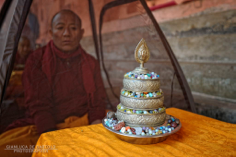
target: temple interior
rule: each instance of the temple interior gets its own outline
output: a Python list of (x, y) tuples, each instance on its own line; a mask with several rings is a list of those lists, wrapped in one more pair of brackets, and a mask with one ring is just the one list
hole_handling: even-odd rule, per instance
[[(16, 120), (22, 118), (26, 114), (25, 97), (25, 91), (22, 79), (27, 58), (36, 50), (45, 46), (53, 39), (50, 30), (53, 16), (60, 10), (71, 10), (80, 17), (84, 32), (82, 37), (80, 43), (85, 52), (93, 56), (94, 58), (99, 59), (96, 51), (96, 47), (103, 52), (100, 55), (100, 63), (101, 75), (107, 97), (106, 110), (113, 110), (119, 103), (119, 97), (123, 84), (123, 80), (124, 74), (133, 70), (139, 65), (134, 59), (134, 51), (137, 44), (144, 37), (150, 51), (150, 59), (145, 65), (150, 71), (154, 71), (160, 75), (161, 87), (165, 95), (164, 103), (166, 108), (174, 107), (180, 109), (191, 111), (190, 107), (184, 96), (181, 85), (176, 74), (175, 69), (160, 36), (157, 32), (153, 23), (139, 1), (135, 1), (125, 4), (107, 9), (102, 20), (102, 27), (99, 26), (101, 11), (104, 6), (115, 0), (93, 0), (95, 30), (98, 35), (101, 27), (101, 33), (102, 38), (96, 37), (99, 42), (102, 46), (95, 44), (89, 8), (89, 1), (83, 0), (33, 0), (24, 25), (19, 41), (9, 81), (5, 89), (1, 107), (1, 124), (0, 133), (3, 133), (7, 126)], [(146, 0), (147, 5), (150, 9), (155, 19), (158, 23), (168, 42), (183, 72), (192, 94), (197, 115), (198, 114), (213, 118), (221, 121), (236, 124), (236, 118), (236, 37), (236, 1), (230, 0)], [(0, 8), (2, 8), (6, 0), (0, 0)]]

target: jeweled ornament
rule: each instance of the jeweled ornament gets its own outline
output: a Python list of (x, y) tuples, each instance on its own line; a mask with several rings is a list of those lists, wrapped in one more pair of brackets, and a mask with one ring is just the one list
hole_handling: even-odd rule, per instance
[(160, 78), (158, 74), (154, 72), (150, 72), (144, 65), (149, 59), (150, 53), (146, 43), (144, 39), (141, 39), (137, 46), (135, 50), (135, 59), (141, 65), (132, 71), (125, 74), (123, 81), (123, 88), (121, 91), (120, 99), (120, 103), (117, 107), (116, 113), (112, 112), (108, 112), (108, 116), (103, 119), (103, 123), (104, 127), (116, 135), (120, 139), (130, 143), (139, 144), (152, 144), (160, 142), (166, 139), (170, 135), (176, 132), (181, 128), (181, 124), (179, 120), (172, 116), (166, 114), (165, 108), (163, 103), (164, 101), (164, 94), (160, 88)]

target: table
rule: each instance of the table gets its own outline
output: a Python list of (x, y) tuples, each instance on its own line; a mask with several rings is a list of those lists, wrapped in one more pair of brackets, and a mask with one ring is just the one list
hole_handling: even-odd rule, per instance
[(55, 131), (42, 134), (37, 143), (36, 147), (41, 146), (48, 147), (48, 152), (40, 152), (40, 151), (33, 153), (33, 157), (52, 157), (56, 156), (60, 157), (89, 156), (125, 156), (125, 157), (129, 156), (136, 157), (165, 156), (169, 157), (174, 156), (188, 156), (186, 157), (201, 156), (211, 157), (222, 156), (227, 157), (236, 156), (236, 125), (219, 121), (211, 118), (174, 108), (170, 108), (166, 110), (167, 114), (173, 115), (174, 117), (179, 118), (182, 124), (182, 128), (176, 133), (170, 136), (164, 141), (160, 143), (149, 145), (140, 145), (132, 144), (119, 140), (115, 135), (111, 133), (102, 126), (102, 124), (79, 127)]

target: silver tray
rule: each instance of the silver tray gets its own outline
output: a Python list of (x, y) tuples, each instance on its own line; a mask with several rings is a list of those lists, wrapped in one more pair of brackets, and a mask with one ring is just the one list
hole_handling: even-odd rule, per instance
[[(126, 142), (134, 144), (146, 145), (151, 144), (155, 144), (159, 142), (161, 142), (167, 139), (168, 136), (175, 133), (180, 130), (181, 126), (182, 126), (181, 121), (179, 124), (174, 130), (169, 133), (162, 134), (158, 135), (144, 135), (146, 136), (139, 135), (135, 135), (125, 134), (118, 131), (112, 129), (105, 125), (104, 121), (105, 117), (102, 121), (103, 126), (112, 133), (118, 138)], [(167, 122), (167, 120), (166, 119), (164, 124), (159, 126), (166, 126)]]

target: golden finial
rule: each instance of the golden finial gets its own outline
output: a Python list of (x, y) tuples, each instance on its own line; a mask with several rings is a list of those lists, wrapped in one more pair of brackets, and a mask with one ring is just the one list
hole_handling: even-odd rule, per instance
[(144, 63), (145, 63), (149, 60), (150, 54), (149, 50), (146, 43), (144, 39), (142, 38), (136, 47), (135, 52), (135, 58), (138, 63), (140, 63), (140, 68), (143, 68), (144, 67)]
[(144, 73), (144, 74), (149, 72), (148, 69), (144, 68), (144, 63), (145, 63), (149, 60), (150, 54), (149, 50), (146, 43), (144, 39), (142, 38), (136, 47), (134, 55), (137, 62), (140, 63), (140, 67), (138, 67), (132, 72), (137, 73)]

